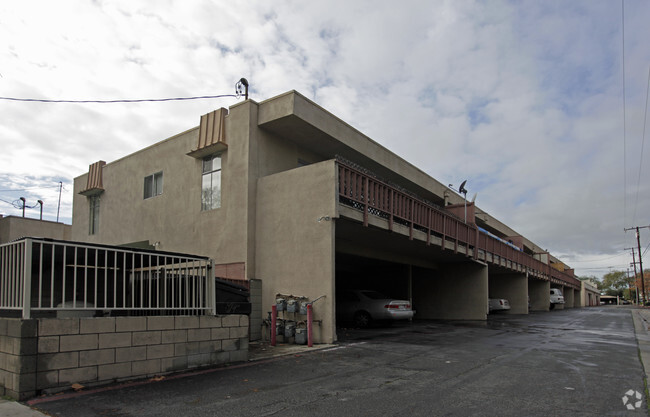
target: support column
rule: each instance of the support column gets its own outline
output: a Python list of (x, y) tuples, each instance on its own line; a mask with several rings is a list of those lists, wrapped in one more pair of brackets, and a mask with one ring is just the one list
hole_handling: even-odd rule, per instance
[(514, 314), (528, 314), (528, 280), (525, 274), (519, 273), (507, 274), (491, 275), (489, 278), (489, 298), (503, 298), (509, 301), (511, 308), (505, 313)]
[(565, 308), (574, 308), (575, 306), (575, 296), (573, 288), (569, 287), (563, 287), (562, 290), (564, 295), (565, 301)]
[(550, 282), (530, 277), (528, 278), (528, 288), (530, 300), (530, 311), (549, 311), (550, 301)]
[(413, 305), (417, 312), (415, 317), (423, 319), (474, 320), (487, 320), (488, 280), (488, 269), (485, 264), (474, 262), (462, 262), (464, 263), (444, 264), (438, 271), (428, 270), (413, 275)]

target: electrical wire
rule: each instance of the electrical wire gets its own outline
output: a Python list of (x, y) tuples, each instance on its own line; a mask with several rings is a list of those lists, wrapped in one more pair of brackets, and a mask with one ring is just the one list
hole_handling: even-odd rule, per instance
[(628, 255), (628, 253), (626, 252), (620, 254), (603, 258), (591, 260), (572, 261), (568, 262), (571, 264), (578, 263), (589, 263), (598, 262), (615, 258), (622, 256)]
[(593, 271), (610, 269), (622, 268), (626, 267), (626, 265), (613, 265), (609, 266), (601, 267), (583, 268), (579, 268), (582, 270), (595, 270)]
[[(23, 209), (23, 205), (22, 200), (18, 199), (13, 201), (14, 202), (10, 202), (6, 200), (0, 199), (3, 202), (12, 205), (14, 208), (19, 209)], [(32, 206), (30, 206), (25, 203), (24, 208), (27, 209), (32, 209), (40, 205), (39, 204), (38, 202)]]
[(10, 189), (0, 190), (0, 192), (23, 192), (27, 191), (44, 189), (59, 188), (58, 182), (56, 186), (37, 187), (33, 187), (24, 189)]
[(626, 175), (627, 171), (626, 164), (626, 98), (625, 65), (625, 15), (624, 0), (621, 0), (622, 14), (622, 64), (623, 98), (623, 148), (624, 160), (623, 167), (624, 173), (623, 177), (624, 181), (623, 200), (623, 226), (625, 227), (626, 222), (627, 200), (627, 186)]
[(13, 206), (15, 204), (12, 202), (10, 202), (3, 199), (0, 199), (0, 202), (5, 202), (3, 203), (9, 204)]
[(635, 223), (636, 213), (638, 205), (639, 191), (641, 181), (641, 177), (643, 164), (643, 157), (644, 147), (646, 132), (647, 121), (648, 107), (648, 98), (650, 95), (650, 68), (649, 66), (647, 87), (645, 108), (644, 117), (644, 121), (641, 147), (639, 169), (638, 174), (636, 195), (632, 223), (633, 224)]
[(124, 103), (155, 102), (178, 101), (188, 100), (209, 99), (228, 97), (239, 97), (239, 95), (231, 94), (226, 94), (224, 95), (201, 96), (187, 97), (178, 97), (154, 99), (128, 99), (106, 100), (58, 100), (42, 99), (26, 98), (4, 97), (0, 97), (0, 100), (4, 100), (24, 102), (57, 103), (82, 103), (80, 104), (89, 103), (101, 104)]

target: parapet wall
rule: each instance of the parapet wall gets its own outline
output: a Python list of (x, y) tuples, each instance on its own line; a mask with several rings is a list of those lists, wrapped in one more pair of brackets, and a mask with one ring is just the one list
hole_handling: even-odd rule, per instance
[(39, 391), (63, 389), (73, 384), (92, 385), (153, 376), (205, 366), (244, 361), (248, 359), (249, 319), (247, 315), (228, 315), (224, 316), (176, 316), (32, 319), (28, 320), (0, 318), (0, 395), (5, 395), (21, 400), (35, 396)]

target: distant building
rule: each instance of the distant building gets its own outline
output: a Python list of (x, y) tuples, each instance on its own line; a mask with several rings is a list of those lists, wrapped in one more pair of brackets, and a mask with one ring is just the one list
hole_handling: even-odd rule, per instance
[(598, 287), (596, 282), (590, 279), (581, 281), (581, 306), (595, 306), (600, 305), (601, 297)]
[(11, 216), (4, 216), (0, 215), (0, 244), (6, 243), (24, 237), (41, 237), (62, 240), (69, 240), (71, 235), (71, 226), (61, 223), (36, 219)]

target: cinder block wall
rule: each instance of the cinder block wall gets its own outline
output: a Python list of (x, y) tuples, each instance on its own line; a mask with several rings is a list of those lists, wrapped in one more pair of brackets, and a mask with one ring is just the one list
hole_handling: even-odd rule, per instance
[(0, 320), (0, 394), (21, 400), (36, 395), (35, 388), (37, 358), (37, 334), (38, 324), (37, 320), (8, 319), (4, 318)]
[(225, 316), (193, 316), (125, 317), (45, 319), (32, 320), (0, 319), (0, 392), (20, 400), (36, 395), (38, 391), (62, 389), (76, 383), (91, 385), (159, 375), (204, 366), (248, 360), (249, 320), (247, 315), (229, 315)]

